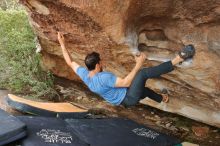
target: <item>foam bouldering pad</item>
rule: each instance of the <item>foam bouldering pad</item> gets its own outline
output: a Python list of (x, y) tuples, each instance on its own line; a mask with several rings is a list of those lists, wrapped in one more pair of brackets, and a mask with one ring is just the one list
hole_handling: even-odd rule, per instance
[(27, 132), (28, 136), (24, 139), (21, 141), (21, 145), (24, 146), (88, 146), (90, 145), (84, 142), (85, 141), (80, 140), (76, 134), (74, 134), (72, 129), (64, 120), (57, 118), (36, 117), (25, 116), (20, 116), (19, 119), (27, 125)]
[(177, 138), (163, 134), (152, 129), (139, 124), (133, 121), (126, 119), (112, 118), (114, 119), (66, 119), (65, 121), (69, 124), (71, 125), (77, 135), (86, 142), (91, 144), (91, 146), (173, 146), (182, 143)]
[(183, 142), (180, 144), (174, 146), (199, 146), (199, 145), (188, 142)]
[(34, 115), (50, 117), (68, 118), (83, 118), (87, 115), (88, 111), (88, 110), (82, 108), (71, 104), (69, 103), (57, 103), (39, 102), (26, 99), (10, 94), (6, 97), (6, 100), (9, 106), (25, 113), (28, 113)]
[(1, 109), (0, 110), (0, 146), (4, 145), (17, 140), (22, 138), (26, 136), (26, 125), (17, 118), (11, 115), (10, 115)]

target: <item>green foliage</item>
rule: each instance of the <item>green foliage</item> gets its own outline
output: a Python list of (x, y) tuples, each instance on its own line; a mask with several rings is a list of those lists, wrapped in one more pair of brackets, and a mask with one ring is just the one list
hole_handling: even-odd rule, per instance
[(57, 95), (56, 91), (53, 88), (53, 77), (51, 73), (47, 73), (41, 70), (40, 63), (40, 54), (35, 53), (36, 47), (34, 40), (35, 36), (28, 22), (27, 16), (24, 10), (8, 10), (6, 11), (0, 10), (0, 70), (0, 86), (4, 88), (8, 88), (16, 92), (21, 93), (25, 93), (38, 96), (49, 96), (51, 97)]

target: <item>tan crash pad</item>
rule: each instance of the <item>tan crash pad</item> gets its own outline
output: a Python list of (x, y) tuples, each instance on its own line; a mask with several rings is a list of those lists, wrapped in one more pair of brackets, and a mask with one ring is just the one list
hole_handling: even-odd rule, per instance
[(183, 142), (182, 145), (183, 146), (199, 146), (199, 145), (187, 142)]
[(88, 110), (78, 107), (69, 103), (56, 103), (40, 102), (34, 101), (26, 99), (10, 94), (8, 94), (8, 98), (9, 98), (15, 102), (21, 103), (24, 104), (37, 108), (50, 111), (55, 112), (64, 112), (62, 113), (69, 112), (67, 113), (72, 112), (88, 112)]

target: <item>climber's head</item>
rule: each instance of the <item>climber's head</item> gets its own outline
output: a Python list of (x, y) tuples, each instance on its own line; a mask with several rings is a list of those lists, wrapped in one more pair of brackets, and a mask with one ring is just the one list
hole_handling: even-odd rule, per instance
[(99, 71), (100, 73), (103, 69), (102, 68), (101, 58), (100, 60), (100, 54), (96, 52), (91, 52), (93, 53), (88, 54), (85, 59), (85, 64), (87, 67), (89, 71), (95, 70), (95, 69)]

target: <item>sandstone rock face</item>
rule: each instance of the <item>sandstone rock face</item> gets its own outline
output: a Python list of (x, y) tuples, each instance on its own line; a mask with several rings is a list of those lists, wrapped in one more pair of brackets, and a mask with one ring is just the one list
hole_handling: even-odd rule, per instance
[(190, 60), (176, 67), (174, 72), (165, 75), (158, 79), (148, 80), (146, 85), (158, 91), (164, 88), (168, 89), (170, 94), (170, 102), (167, 104), (158, 104), (147, 99), (141, 102), (167, 111), (177, 113), (215, 126), (220, 127), (220, 1), (216, 0), (204, 0), (206, 1), (197, 0), (106, 0), (19, 0), (26, 8), (28, 12), (30, 21), (38, 37), (45, 67), (53, 71), (56, 75), (71, 79), (78, 79), (70, 69), (65, 65), (59, 45), (56, 38), (56, 31), (59, 30), (65, 34), (66, 41), (66, 45), (75, 61), (82, 65), (85, 55), (89, 52), (96, 51), (100, 53), (106, 66), (106, 70), (114, 72), (118, 76), (124, 76), (131, 70), (135, 63), (133, 55), (137, 50), (138, 43), (144, 43), (148, 46), (152, 46), (148, 49), (144, 49), (148, 57), (145, 66), (153, 66), (170, 59), (174, 57), (176, 52), (182, 48), (185, 44), (193, 44), (196, 48), (196, 54), (193, 60)]

